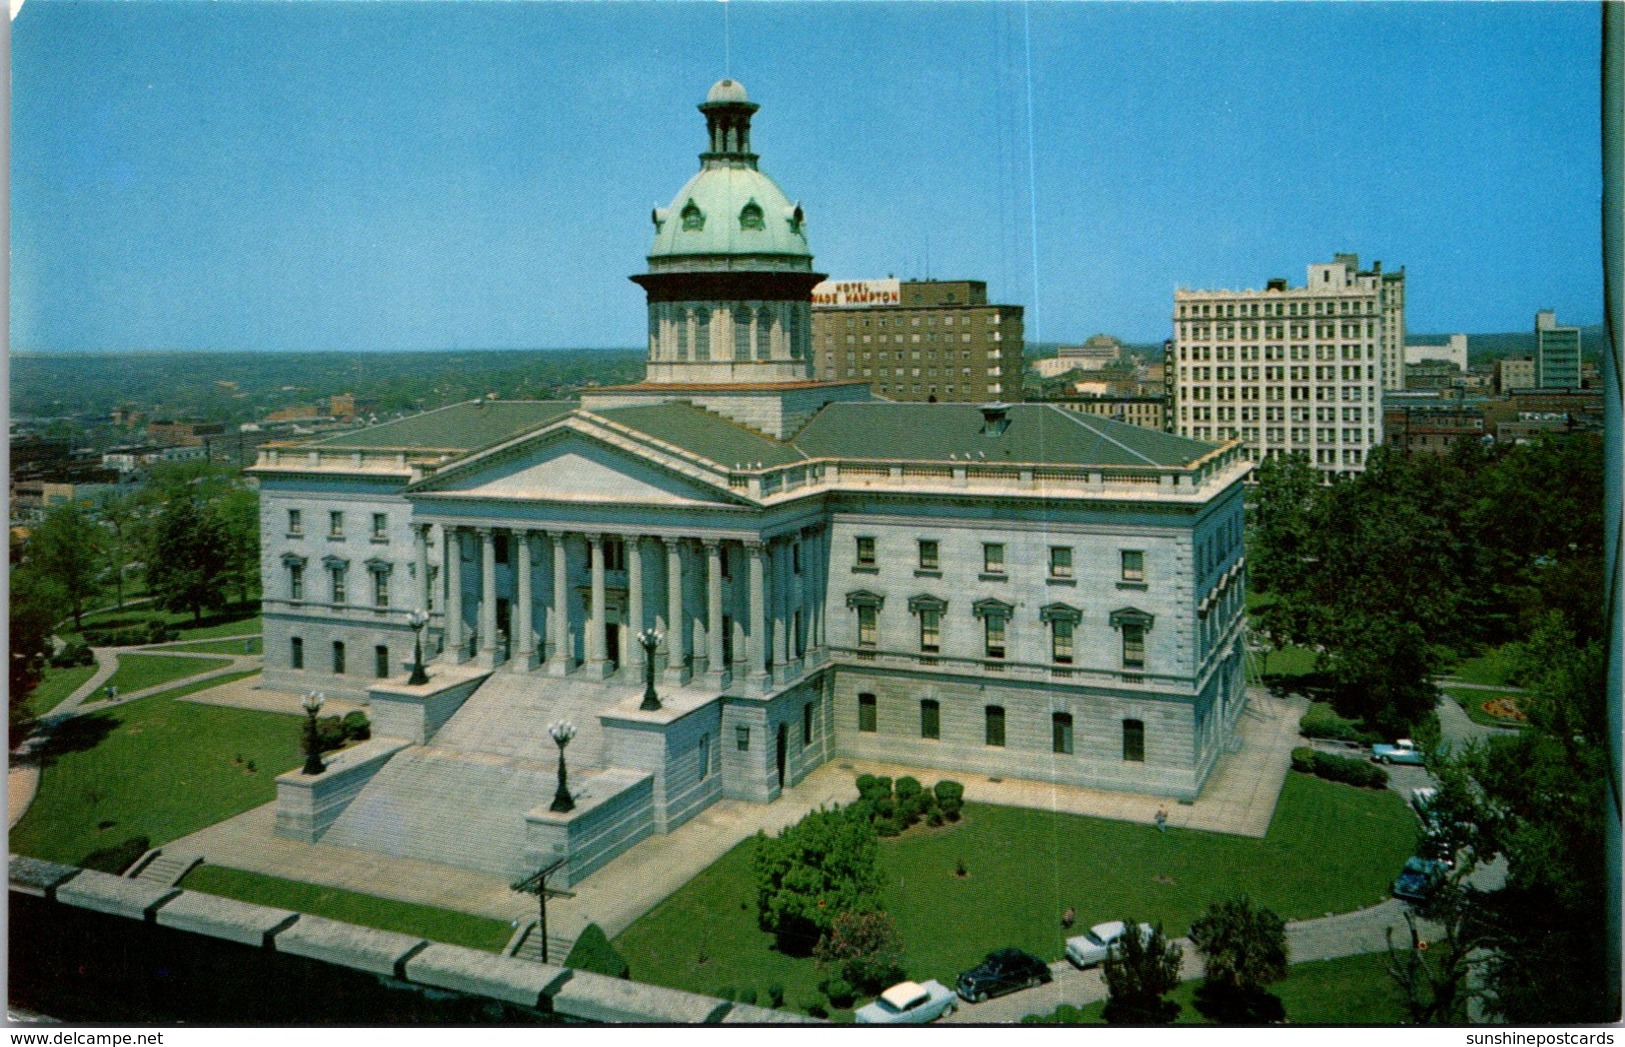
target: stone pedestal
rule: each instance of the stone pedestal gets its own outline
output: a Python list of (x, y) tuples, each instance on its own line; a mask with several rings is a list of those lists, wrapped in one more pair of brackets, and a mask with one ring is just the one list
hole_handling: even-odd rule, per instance
[(488, 676), (488, 672), (470, 668), (436, 665), (431, 668), (429, 683), (414, 687), (403, 682), (379, 683), (368, 688), (369, 717), (374, 735), (403, 739), (416, 744), (426, 744)]
[(526, 864), (536, 869), (565, 857), (568, 861), (547, 880), (552, 887), (567, 887), (579, 881), (653, 832), (653, 776), (636, 771), (613, 769), (572, 780), (576, 806), (570, 812), (554, 812), (545, 804), (526, 813)]
[(277, 776), (276, 835), (308, 843), (316, 842), (371, 779), (396, 753), (408, 746), (408, 741), (398, 738), (375, 737), (367, 742), (331, 755), (325, 759), (327, 769), (320, 775), (305, 775), (298, 769)]

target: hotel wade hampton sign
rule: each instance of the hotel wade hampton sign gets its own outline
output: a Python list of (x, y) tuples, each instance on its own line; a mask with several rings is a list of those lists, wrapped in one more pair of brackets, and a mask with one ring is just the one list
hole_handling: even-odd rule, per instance
[(861, 281), (825, 281), (813, 287), (811, 299), (813, 305), (823, 307), (850, 308), (900, 304), (900, 281), (896, 279)]

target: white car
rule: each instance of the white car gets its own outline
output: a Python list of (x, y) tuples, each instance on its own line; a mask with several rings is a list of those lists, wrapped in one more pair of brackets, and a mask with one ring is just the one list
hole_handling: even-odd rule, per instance
[[(1104, 961), (1112, 945), (1127, 932), (1129, 926), (1119, 920), (1096, 925), (1084, 934), (1070, 938), (1066, 941), (1065, 952), (1069, 960), (1081, 969)], [(1152, 934), (1154, 928), (1145, 924), (1137, 924), (1143, 942)]]
[(954, 1013), (956, 1006), (956, 993), (934, 980), (922, 984), (911, 981), (900, 983), (884, 991), (877, 1000), (857, 1010), (853, 1015), (857, 1024), (926, 1024), (943, 1015)]

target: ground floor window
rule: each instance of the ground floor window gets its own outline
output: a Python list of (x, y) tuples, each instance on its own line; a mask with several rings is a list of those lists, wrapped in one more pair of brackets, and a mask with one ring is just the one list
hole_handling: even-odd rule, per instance
[(1001, 706), (991, 705), (986, 707), (986, 745), (991, 746), (997, 746), (1001, 747), (1005, 745), (1005, 709)]
[(1074, 751), (1073, 719), (1070, 713), (1059, 712), (1052, 715), (1053, 751), (1058, 754), (1071, 755)]
[(711, 775), (711, 749), (709, 733), (701, 735), (699, 742), (699, 755), (700, 777), (702, 781)]
[(332, 645), (332, 671), (336, 674), (342, 674), (346, 672), (345, 661), (345, 646), (343, 642), (335, 641)]
[(304, 650), (302, 638), (294, 637), (290, 641), (290, 662), (293, 669), (300, 670), (304, 669)]
[(810, 702), (804, 705), (802, 722), (803, 747), (812, 744), (814, 723), (814, 704)]
[(1125, 719), (1123, 723), (1123, 760), (1131, 762), (1145, 762), (1145, 727), (1142, 721), (1135, 719)]
[(750, 727), (741, 725), (736, 727), (736, 743), (738, 751), (748, 751), (750, 747)]
[(933, 699), (922, 700), (920, 707), (921, 719), (921, 737), (925, 739), (940, 739), (940, 705), (938, 701)]
[(858, 721), (858, 728), (860, 732), (873, 733), (877, 732), (877, 700), (875, 694), (865, 693), (860, 693), (858, 697), (859, 712)]
[(387, 678), (390, 674), (390, 655), (388, 645), (376, 645), (375, 650), (375, 676), (380, 679)]

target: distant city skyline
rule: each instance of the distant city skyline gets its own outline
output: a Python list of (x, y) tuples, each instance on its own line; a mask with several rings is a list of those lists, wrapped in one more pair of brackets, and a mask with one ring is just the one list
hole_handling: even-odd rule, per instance
[(1598, 7), (1579, 4), (350, 4), (184, 4), (135, 1), (116, 4), (26, 4), (12, 23), (12, 350), (44, 352), (156, 349), (378, 350), (635, 347), (644, 341), (643, 293), (625, 277), (644, 268), (651, 205), (663, 206), (696, 168), (705, 125), (694, 108), (714, 80), (733, 75), (762, 107), (753, 132), (764, 170), (805, 207), (816, 268), (837, 278), (986, 279), (991, 299), (1027, 306), (1028, 341), (1076, 342), (1102, 330), (1132, 343), (1166, 338), (1175, 289), (1255, 288), (1343, 252), (1407, 269), (1409, 330), (1425, 333), (1531, 330), (1538, 308), (1581, 326), (1601, 320)]

